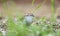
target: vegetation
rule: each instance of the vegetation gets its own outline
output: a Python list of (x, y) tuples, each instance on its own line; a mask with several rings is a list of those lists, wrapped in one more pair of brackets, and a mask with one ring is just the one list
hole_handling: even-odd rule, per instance
[[(48, 20), (52, 20), (50, 22), (52, 23), (47, 24), (49, 23), (45, 23), (46, 19), (47, 18), (43, 17), (39, 19), (33, 19), (40, 22), (40, 23), (36, 24), (38, 23), (33, 23), (29, 26), (23, 25), (26, 23), (22, 21), (24, 20), (21, 20), (21, 19), (23, 15), (21, 14), (22, 15), (20, 19), (20, 15), (15, 15), (17, 16), (16, 19), (17, 17), (17, 22), (14, 22), (12, 17), (10, 13), (11, 12), (7, 7), (6, 3), (3, 3), (4, 10), (8, 13), (9, 18), (8, 19), (8, 23), (7, 21), (8, 25), (7, 23), (8, 27), (8, 31), (6, 36), (60, 36), (60, 30), (54, 31), (54, 26), (52, 26), (56, 24), (52, 22), (55, 22), (56, 17), (54, 15), (55, 10), (54, 12), (55, 8), (55, 7), (54, 3), (55, 5), (54, 1), (56, 0), (51, 0), (51, 5), (52, 13), (52, 17)], [(34, 13), (35, 11), (40, 9), (42, 5), (47, 1), (45, 0), (44, 0), (43, 4), (41, 4), (37, 5), (36, 9), (33, 10)], [(32, 0), (32, 5), (34, 5), (35, 1), (36, 0)], [(14, 5), (16, 4), (14, 3), (13, 3)], [(4, 0), (4, 1), (5, 1), (6, 0)]]

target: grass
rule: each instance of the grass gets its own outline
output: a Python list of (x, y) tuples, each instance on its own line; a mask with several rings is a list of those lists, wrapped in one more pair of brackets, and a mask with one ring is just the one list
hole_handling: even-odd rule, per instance
[[(18, 22), (16, 26), (16, 22), (15, 24), (11, 18), (9, 18), (8, 25), (8, 29), (7, 36), (30, 36), (28, 35), (38, 36), (36, 35), (45, 36), (52, 35), (52, 36), (56, 35), (60, 36), (59, 32), (60, 34), (59, 30), (56, 32), (53, 31), (53, 26), (51, 26), (52, 24), (49, 25), (49, 24), (44, 23), (44, 20), (42, 21), (43, 23), (38, 25), (36, 24), (30, 25), (29, 27), (24, 25), (24, 21), (23, 23), (22, 20), (16, 21)], [(21, 22), (21, 23), (20, 24), (20, 22)], [(52, 23), (52, 22), (51, 21), (51, 23)]]
[[(11, 11), (7, 8), (7, 4), (5, 3), (3, 3), (3, 7), (5, 11), (9, 14), (8, 17), (9, 15), (8, 22), (8, 29), (7, 36), (39, 36), (37, 35), (42, 36), (60, 36), (60, 30), (59, 30), (56, 32), (53, 31), (53, 26), (52, 25), (54, 24), (51, 24), (50, 25), (46, 23), (43, 22), (46, 20), (46, 19), (47, 18), (43, 17), (39, 19), (35, 20), (37, 21), (41, 22), (40, 21), (43, 23), (39, 23), (38, 26), (36, 23), (32, 25), (29, 26), (29, 27), (23, 24), (25, 24), (25, 23), (21, 21), (24, 21), (19, 19), (21, 19), (20, 16), (21, 15), (17, 15), (18, 13), (16, 15), (18, 20), (17, 23), (13, 21), (13, 19), (11, 15)], [(52, 16), (50, 20), (51, 20), (51, 23), (53, 23), (55, 20), (54, 11), (55, 13), (54, 8), (55, 10), (54, 1), (56, 0), (51, 0), (51, 6), (52, 12)], [(42, 5), (44, 5), (44, 3), (47, 1), (45, 0), (43, 2), (43, 4), (42, 4), (37, 5), (37, 6), (34, 10), (33, 12), (35, 12), (35, 11), (40, 9)], [(36, 0), (32, 0), (32, 7), (34, 5), (35, 1)], [(13, 3), (14, 5), (15, 7), (15, 3)], [(21, 18), (23, 16), (22, 14)]]

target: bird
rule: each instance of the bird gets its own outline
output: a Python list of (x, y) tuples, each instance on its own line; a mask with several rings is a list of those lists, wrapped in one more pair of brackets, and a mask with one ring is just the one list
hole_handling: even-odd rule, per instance
[(28, 26), (32, 24), (34, 17), (34, 15), (32, 14), (26, 14), (24, 17), (24, 21), (23, 19), (24, 23), (25, 24)]

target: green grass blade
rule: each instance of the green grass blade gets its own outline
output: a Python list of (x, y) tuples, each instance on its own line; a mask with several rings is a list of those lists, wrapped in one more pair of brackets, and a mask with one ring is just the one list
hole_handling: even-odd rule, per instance
[(51, 0), (51, 4), (52, 16), (52, 21), (56, 20), (55, 19), (55, 0)]
[[(12, 15), (13, 10), (11, 8), (7, 8), (9, 7), (7, 2), (4, 0), (2, 4), (2, 6), (5, 12), (10, 16)], [(12, 1), (10, 2), (12, 7), (15, 8), (16, 6), (14, 2)], [(5, 2), (4, 3), (4, 1), (5, 1)]]
[(46, 0), (45, 0), (41, 3), (39, 3), (33, 11), (34, 12), (36, 12), (38, 10), (45, 4)]
[(35, 1), (36, 0), (32, 0), (32, 7), (34, 5)]

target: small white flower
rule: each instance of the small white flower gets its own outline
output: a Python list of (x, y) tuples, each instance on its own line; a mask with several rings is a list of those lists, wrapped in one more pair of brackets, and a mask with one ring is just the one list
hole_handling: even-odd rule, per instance
[(0, 27), (0, 32), (2, 32), (2, 35), (5, 36), (6, 36), (6, 31), (5, 31), (1, 28)]
[(3, 21), (1, 22), (6, 23), (8, 19), (6, 18), (1, 20)]
[(0, 28), (0, 31), (2, 31), (2, 28)]
[(7, 21), (3, 20), (3, 24), (4, 23)]
[(48, 36), (53, 36), (53, 34), (48, 34)]
[(17, 21), (17, 18), (14, 18), (15, 21)]
[(2, 31), (3, 36), (6, 36), (6, 31)]

